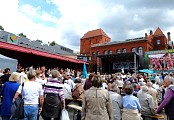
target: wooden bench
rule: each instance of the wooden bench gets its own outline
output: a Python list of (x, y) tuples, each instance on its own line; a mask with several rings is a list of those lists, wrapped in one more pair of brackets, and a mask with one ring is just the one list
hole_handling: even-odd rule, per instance
[(66, 105), (69, 107), (79, 111), (82, 111), (82, 107), (74, 104), (69, 104), (71, 105)]
[(75, 101), (82, 102), (82, 99), (78, 99), (70, 98), (65, 100)]
[(164, 119), (164, 116), (162, 115), (157, 115), (159, 114), (152, 116), (142, 116), (145, 118), (152, 118), (153, 120)]
[(78, 105), (72, 104), (68, 105), (66, 105), (70, 108), (73, 108), (74, 112), (73, 113), (73, 120), (75, 120), (75, 119), (74, 116), (75, 118), (75, 113), (77, 110), (77, 119), (81, 119), (81, 115), (82, 107)]

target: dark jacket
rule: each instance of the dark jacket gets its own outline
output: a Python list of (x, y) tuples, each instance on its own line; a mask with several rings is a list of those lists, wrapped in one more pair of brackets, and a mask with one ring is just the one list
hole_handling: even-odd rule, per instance
[(164, 107), (165, 109), (166, 115), (170, 117), (168, 118), (174, 118), (174, 87), (172, 84), (167, 90), (165, 94), (165, 95), (164, 99), (160, 105), (157, 110), (157, 113), (160, 113)]

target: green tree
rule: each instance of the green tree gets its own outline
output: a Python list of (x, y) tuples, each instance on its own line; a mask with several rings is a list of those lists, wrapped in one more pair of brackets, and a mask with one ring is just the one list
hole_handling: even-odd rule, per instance
[(24, 37), (25, 37), (27, 36), (22, 33), (20, 33), (19, 36)]
[(0, 30), (4, 30), (4, 29), (0, 24)]
[(55, 43), (57, 42), (53, 41), (48, 45), (53, 46), (57, 44)]
[(41, 42), (42, 44), (42, 40), (37, 39), (36, 41)]

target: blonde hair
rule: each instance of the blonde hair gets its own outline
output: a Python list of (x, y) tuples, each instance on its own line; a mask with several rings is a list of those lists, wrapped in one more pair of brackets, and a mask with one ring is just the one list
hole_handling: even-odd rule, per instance
[(100, 75), (95, 75), (92, 79), (91, 81), (92, 85), (92, 86), (97, 87), (97, 88), (102, 87), (103, 80), (102, 79)]
[(17, 72), (13, 72), (9, 78), (9, 81), (19, 81), (21, 76), (21, 74)]

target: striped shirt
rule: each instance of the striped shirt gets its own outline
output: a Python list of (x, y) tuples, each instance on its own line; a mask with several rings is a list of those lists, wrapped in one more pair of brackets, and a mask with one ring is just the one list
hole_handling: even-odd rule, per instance
[(59, 95), (62, 102), (63, 101), (65, 100), (65, 98), (63, 90), (63, 84), (60, 84), (62, 83), (55, 78), (48, 80), (46, 84), (44, 86), (44, 91), (45, 95), (47, 93), (54, 93)]

